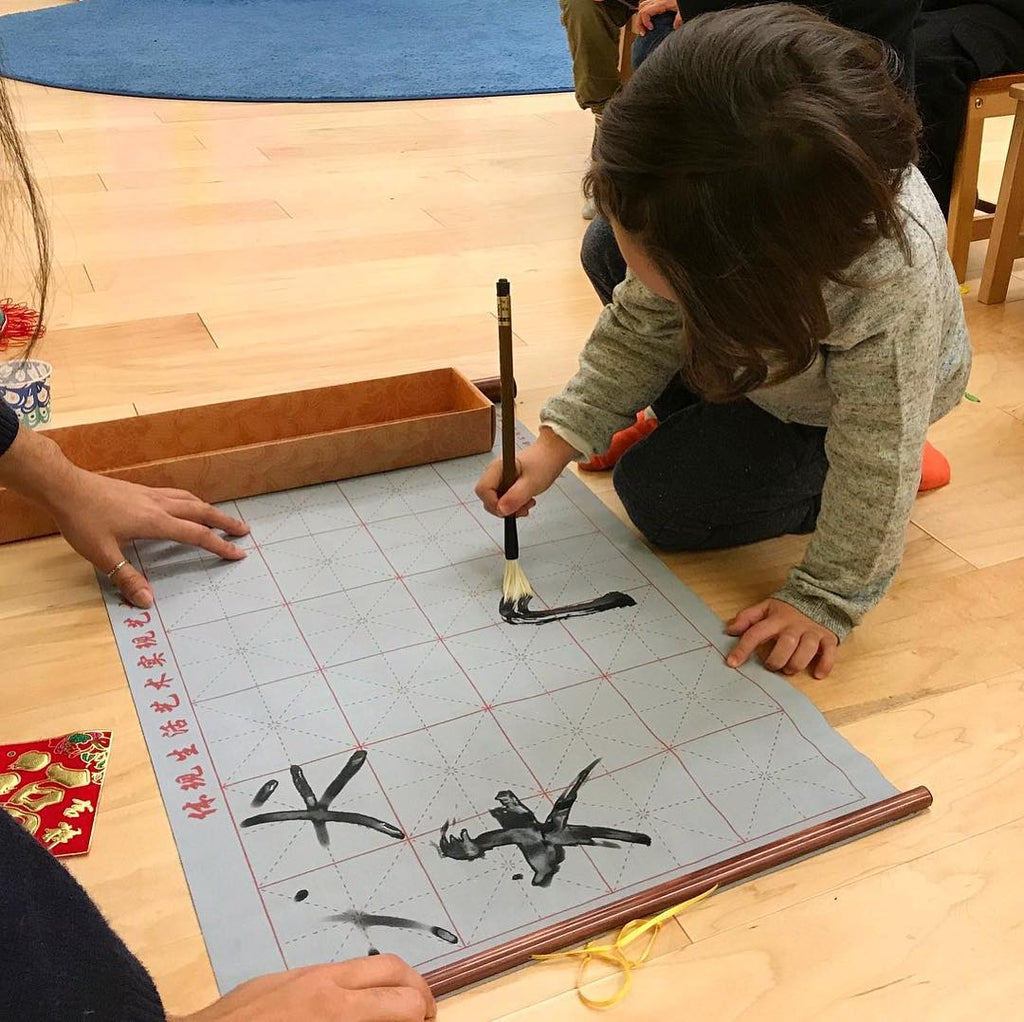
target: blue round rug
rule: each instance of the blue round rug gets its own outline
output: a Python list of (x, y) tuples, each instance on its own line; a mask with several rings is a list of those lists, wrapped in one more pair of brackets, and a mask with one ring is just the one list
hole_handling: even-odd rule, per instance
[(387, 0), (381, 3), (338, 0), (81, 0), (69, 5), (0, 17), (0, 69), (5, 76), (33, 83), (78, 90), (150, 97), (266, 101), (380, 100), (505, 95), (572, 90), (570, 63), (556, 0), (519, 0), (481, 3), (468, 0)]

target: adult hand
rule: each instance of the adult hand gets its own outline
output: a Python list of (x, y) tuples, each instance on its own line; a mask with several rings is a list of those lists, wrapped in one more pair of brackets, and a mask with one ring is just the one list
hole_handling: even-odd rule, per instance
[(394, 956), (382, 955), (335, 964), (309, 967), (261, 977), (247, 982), (199, 1013), (170, 1020), (174, 1022), (323, 1022), (423, 1022), (436, 1018), (436, 1004), (426, 982), (406, 964)]
[(681, 19), (678, 13), (678, 7), (677, 0), (642, 0), (638, 8), (636, 24), (638, 34), (642, 36), (654, 29), (653, 18), (668, 11), (677, 11), (673, 28), (678, 28), (681, 23)]
[(770, 598), (740, 612), (727, 625), (728, 634), (742, 637), (725, 661), (731, 667), (739, 667), (761, 646), (767, 644), (770, 648), (763, 658), (765, 666), (771, 670), (793, 675), (814, 664), (812, 675), (819, 679), (826, 677), (833, 668), (838, 648), (838, 639), (833, 632), (812, 620), (792, 606), (782, 601)]
[(475, 488), (475, 492), (488, 512), (499, 517), (515, 516), (524, 518), (536, 504), (535, 496), (547, 490), (559, 476), (568, 463), (578, 456), (578, 452), (548, 427), (543, 426), (536, 442), (517, 454), (517, 479), (504, 495), (499, 496), (502, 477), (502, 459), (495, 459), (482, 474)]
[[(236, 537), (248, 534), (248, 526), (182, 490), (149, 488), (93, 474), (75, 466), (47, 436), (22, 427), (7, 451), (0, 456), (0, 483), (47, 509), (71, 546), (103, 573), (108, 573), (124, 559), (122, 546), (133, 539), (167, 539), (204, 548), (226, 559), (239, 560), (246, 553), (211, 530), (218, 529)], [(126, 599), (139, 607), (150, 607), (153, 597), (147, 581), (127, 563), (112, 578)]]
[[(165, 539), (202, 548), (228, 560), (240, 560), (246, 553), (213, 530), (220, 530), (232, 536), (245, 536), (249, 527), (184, 490), (149, 488), (76, 469), (64, 491), (50, 506), (51, 513), (70, 546), (105, 574), (124, 559), (123, 546), (135, 539)], [(143, 608), (152, 606), (153, 598), (148, 582), (132, 565), (126, 564), (111, 579), (128, 602)]]

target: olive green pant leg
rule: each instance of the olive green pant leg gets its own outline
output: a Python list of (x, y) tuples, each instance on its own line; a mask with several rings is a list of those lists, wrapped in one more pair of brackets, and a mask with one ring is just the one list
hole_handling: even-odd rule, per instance
[(599, 113), (619, 88), (619, 58), (620, 30), (634, 13), (616, 0), (559, 0), (562, 24), (565, 28), (572, 62), (576, 98), (581, 108)]

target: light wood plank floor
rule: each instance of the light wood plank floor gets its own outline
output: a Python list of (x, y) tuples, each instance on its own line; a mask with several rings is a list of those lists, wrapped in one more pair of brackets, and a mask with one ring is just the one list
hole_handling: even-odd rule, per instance
[[(531, 423), (542, 400), (568, 376), (598, 305), (578, 267), (579, 187), (591, 126), (566, 95), (450, 102), (276, 106), (150, 101), (13, 86), (53, 219), (58, 269), (50, 335), (40, 353), (53, 361), (57, 424), (441, 365), (481, 375), (495, 372), (494, 279), (505, 274), (513, 281), (523, 417)], [(929, 814), (717, 896), (666, 930), (619, 1018), (697, 1018), (968, 1018), (1017, 1016), (1024, 989), (1024, 892), (1016, 868), (1024, 833), (1024, 597), (1024, 275), (1014, 279), (1008, 304), (986, 308), (965, 297), (978, 359), (971, 387), (982, 403), (964, 405), (932, 431), (953, 462), (954, 484), (917, 502), (904, 566), (890, 596), (847, 643), (833, 678), (796, 682), (898, 786), (930, 785), (937, 801)], [(55, 539), (0, 549), (0, 643), (6, 654), (2, 738), (20, 740), (85, 727), (111, 727), (117, 734), (93, 851), (69, 865), (155, 976), (172, 1013), (196, 1009), (214, 997), (214, 982), (92, 572)], [(788, 538), (737, 551), (667, 558), (674, 571), (723, 616), (772, 590), (805, 542)], [(535, 966), (456, 996), (443, 1004), (444, 1022), (500, 1018), (569, 1020), (586, 1014), (573, 997), (574, 967)], [(986, 145), (986, 189), (994, 192), (1007, 125), (995, 123)], [(8, 292), (21, 294), (16, 268), (8, 267)], [(5, 0), (0, 11), (42, 5)], [(603, 996), (611, 980), (597, 978), (592, 993)], [(614, 507), (606, 479), (593, 484)]]

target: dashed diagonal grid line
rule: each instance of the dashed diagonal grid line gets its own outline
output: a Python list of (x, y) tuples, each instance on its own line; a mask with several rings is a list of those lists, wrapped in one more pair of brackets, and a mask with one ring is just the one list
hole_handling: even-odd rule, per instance
[[(669, 600), (669, 604), (673, 607), (673, 609), (677, 611), (683, 619), (689, 621), (689, 620), (685, 615), (680, 612), (678, 612), (678, 610), (672, 602), (673, 601)], [(217, 599), (223, 609), (223, 604), (220, 600), (220, 594), (215, 592), (210, 595), (212, 595)], [(662, 661), (668, 658), (663, 657), (653, 656), (652, 658), (652, 662), (657, 661)], [(651, 585), (655, 592), (660, 592), (660, 591), (657, 586), (652, 583), (651, 584), (649, 579), (647, 580)], [(798, 764), (791, 764), (785, 768), (783, 769), (791, 769), (796, 766), (800, 765), (800, 763), (796, 763)], [(645, 642), (643, 644), (645, 648), (646, 648), (651, 652), (653, 653), (653, 650), (651, 650), (649, 644)], [(709, 710), (708, 711), (708, 712), (713, 714), (714, 715), (719, 719), (721, 719), (719, 715), (715, 714), (711, 711), (709, 707), (704, 707)], [(634, 710), (633, 711), (636, 715), (641, 721), (642, 724), (643, 720), (638, 713)], [(446, 486), (449, 485), (447, 481), (442, 478), (444, 477), (439, 476), (445, 484)], [(575, 505), (575, 501), (572, 501), (572, 499), (571, 494), (566, 494), (566, 495)], [(802, 762), (806, 762), (811, 760), (815, 758), (813, 757), (809, 757), (808, 760), (800, 761), (802, 764)], [(837, 770), (838, 770), (845, 775), (845, 771), (843, 771), (841, 767), (840, 769), (837, 765)], [(689, 622), (695, 629), (699, 634), (699, 629), (697, 629), (695, 625), (694, 626), (692, 622)], [(692, 705), (692, 698), (687, 702), (687, 706)], [(458, 503), (462, 503), (462, 501), (458, 500), (457, 494), (456, 496), (456, 500)], [(581, 509), (580, 509), (583, 514), (586, 515), (586, 512)], [(340, 709), (343, 714), (345, 712), (339, 706), (339, 711)], [(627, 561), (628, 560), (632, 563), (633, 563), (631, 559), (627, 557)], [(249, 669), (249, 665), (247, 664), (246, 666), (248, 670)], [(748, 678), (749, 682), (753, 680)], [(227, 613), (224, 617), (228, 617)], [(624, 635), (623, 640), (624, 641), (625, 640), (625, 636)], [(620, 650), (621, 648), (621, 642), (619, 648)], [(752, 682), (756, 685), (758, 683), (754, 682)], [(452, 489), (453, 494), (454, 493), (454, 489)], [(776, 733), (776, 740), (778, 736)], [(640, 569), (642, 575), (642, 569)], [(703, 672), (703, 667), (702, 669), (702, 674)], [(251, 673), (251, 668), (250, 670), (250, 675)], [(811, 743), (812, 745), (815, 743)], [(847, 779), (849, 780), (848, 776)], [(596, 525), (595, 528), (597, 528)], [(309, 534), (312, 535), (312, 533)], [(828, 761), (831, 762), (831, 760)], [(602, 530), (597, 530), (600, 531)], [(301, 632), (301, 627), (300, 630)], [(788, 720), (788, 715), (787, 718)], [(852, 781), (851, 784), (852, 786)]]

